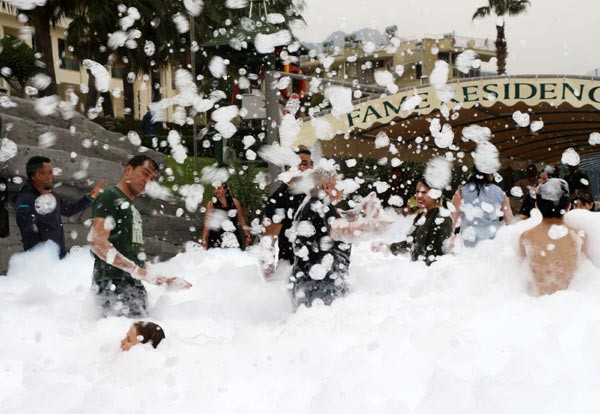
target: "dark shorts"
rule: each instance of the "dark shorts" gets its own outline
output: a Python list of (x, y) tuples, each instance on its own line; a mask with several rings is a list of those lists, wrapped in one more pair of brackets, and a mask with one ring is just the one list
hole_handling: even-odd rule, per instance
[(304, 305), (310, 308), (315, 300), (319, 300), (328, 306), (337, 298), (344, 296), (348, 293), (348, 288), (346, 282), (340, 282), (327, 278), (326, 279), (320, 280), (306, 279), (308, 280), (301, 279), (295, 282), (291, 290), (291, 299), (295, 308), (297, 308), (301, 305)]
[(131, 318), (147, 317), (146, 303), (147, 293), (143, 285), (136, 285), (128, 281), (118, 280), (102, 280), (104, 281), (94, 282), (92, 288), (96, 296), (96, 302), (100, 305), (102, 313), (104, 317), (113, 316), (123, 316)]

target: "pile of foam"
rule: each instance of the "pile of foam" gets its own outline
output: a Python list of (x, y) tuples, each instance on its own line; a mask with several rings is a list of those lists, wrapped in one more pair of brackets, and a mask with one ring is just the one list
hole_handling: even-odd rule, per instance
[[(98, 319), (90, 292), (92, 260), (88, 249), (81, 249), (62, 261), (55, 260), (52, 246), (14, 257), (6, 277), (0, 277), (0, 325), (3, 334), (0, 343), (0, 406), (5, 413), (163, 413), (286, 413), (337, 412), (422, 413), (593, 412), (600, 402), (597, 386), (600, 381), (600, 284), (598, 269), (588, 262), (583, 263), (569, 290), (543, 297), (533, 297), (528, 291), (529, 271), (515, 253), (519, 233), (540, 219), (535, 213), (534, 218), (500, 230), (496, 239), (442, 258), (431, 267), (409, 261), (407, 257), (371, 253), (368, 242), (353, 246), (351, 272), (352, 294), (328, 307), (301, 308), (293, 314), (282, 275), (270, 282), (263, 282), (256, 259), (240, 251), (191, 250), (159, 266), (162, 271), (185, 277), (195, 284), (188, 292), (169, 292), (159, 287), (149, 286), (151, 319), (162, 325), (168, 337), (155, 351), (149, 346), (136, 346), (128, 353), (119, 352), (119, 343), (132, 321), (117, 318)], [(411, 218), (399, 218), (386, 240), (401, 240), (410, 225)], [(590, 216), (580, 221), (599, 227), (600, 217)]]

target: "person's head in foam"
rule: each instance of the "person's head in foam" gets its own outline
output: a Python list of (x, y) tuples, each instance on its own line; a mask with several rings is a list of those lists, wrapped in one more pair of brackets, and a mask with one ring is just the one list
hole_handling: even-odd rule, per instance
[(131, 326), (125, 337), (121, 341), (121, 349), (124, 351), (128, 351), (134, 346), (140, 343), (144, 344), (150, 342), (155, 349), (165, 337), (164, 330), (157, 324), (150, 322), (138, 321)]
[(565, 180), (557, 178), (551, 178), (538, 185), (536, 192), (536, 205), (544, 218), (562, 218), (564, 214), (570, 209), (569, 190), (569, 186)]

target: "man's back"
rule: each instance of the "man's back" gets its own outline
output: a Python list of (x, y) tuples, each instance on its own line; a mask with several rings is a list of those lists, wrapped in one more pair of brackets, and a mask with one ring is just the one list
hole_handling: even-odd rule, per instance
[(538, 294), (551, 294), (559, 290), (567, 289), (578, 267), (578, 263), (584, 240), (575, 230), (564, 225), (561, 219), (544, 219), (540, 224), (522, 234), (520, 240), (521, 253), (528, 257), (533, 276), (535, 288)]

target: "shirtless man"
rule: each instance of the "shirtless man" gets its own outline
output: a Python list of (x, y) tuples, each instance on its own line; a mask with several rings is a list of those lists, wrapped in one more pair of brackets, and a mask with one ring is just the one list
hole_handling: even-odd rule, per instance
[(564, 179), (552, 178), (540, 184), (537, 188), (536, 206), (542, 214), (543, 218), (541, 223), (523, 233), (520, 238), (520, 254), (528, 258), (533, 275), (534, 286), (539, 295), (551, 294), (559, 290), (567, 289), (577, 268), (580, 255), (584, 250), (583, 245), (585, 240), (583, 233), (568, 227), (564, 224), (563, 215), (570, 209), (568, 184)]

